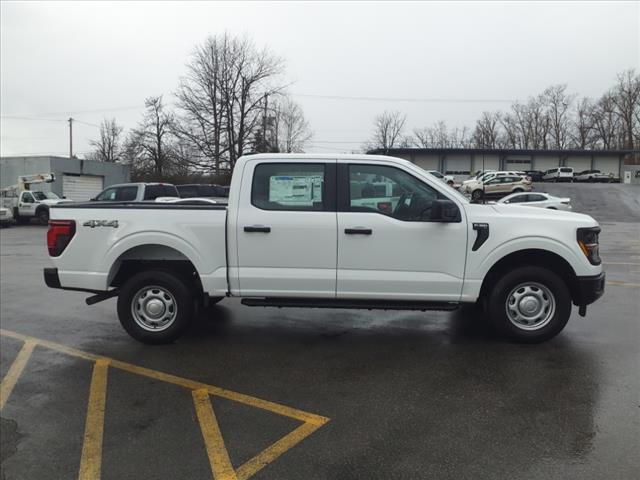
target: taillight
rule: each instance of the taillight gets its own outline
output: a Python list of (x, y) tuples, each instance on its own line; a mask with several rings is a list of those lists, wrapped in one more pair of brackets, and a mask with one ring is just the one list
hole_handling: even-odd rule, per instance
[(49, 255), (52, 257), (56, 257), (62, 254), (62, 253), (70, 242), (74, 235), (76, 230), (76, 225), (74, 220), (51, 220), (49, 223), (49, 229), (47, 233), (47, 243)]
[(601, 230), (599, 227), (591, 227), (587, 228), (577, 228), (577, 240), (580, 248), (591, 264), (596, 265), (602, 264), (599, 255), (599, 239), (598, 237)]

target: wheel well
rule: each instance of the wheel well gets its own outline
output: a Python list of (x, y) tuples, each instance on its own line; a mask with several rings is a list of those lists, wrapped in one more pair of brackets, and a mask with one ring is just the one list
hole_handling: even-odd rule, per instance
[(108, 279), (109, 287), (120, 287), (132, 276), (143, 271), (152, 270), (164, 270), (182, 277), (186, 283), (202, 292), (202, 286), (198, 272), (194, 265), (184, 254), (173, 248), (162, 245), (151, 244), (134, 247), (120, 255), (111, 268)]
[(549, 251), (537, 249), (528, 249), (511, 253), (502, 258), (494, 264), (485, 276), (480, 292), (480, 298), (484, 298), (490, 288), (499, 278), (505, 272), (521, 266), (536, 266), (549, 269), (558, 275), (566, 284), (571, 294), (572, 298), (576, 298), (577, 294), (577, 277), (574, 270), (568, 262), (559, 255)]
[(48, 210), (50, 208), (46, 205), (42, 205), (42, 204), (37, 207), (36, 208), (36, 215), (41, 211), (44, 209), (44, 210)]

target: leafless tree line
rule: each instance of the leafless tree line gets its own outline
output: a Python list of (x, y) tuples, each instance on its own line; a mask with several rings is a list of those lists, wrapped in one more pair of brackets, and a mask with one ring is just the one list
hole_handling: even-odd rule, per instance
[(156, 177), (189, 172), (218, 173), (232, 170), (238, 158), (244, 154), (263, 151), (302, 151), (312, 134), (301, 107), (287, 96), (283, 82), (284, 62), (266, 48), (260, 49), (247, 37), (234, 37), (226, 33), (208, 38), (204, 43), (196, 47), (186, 67), (186, 74), (181, 79), (175, 95), (175, 108), (168, 107), (162, 96), (153, 96), (146, 99), (142, 121), (123, 138), (122, 131), (114, 119), (104, 121), (100, 130), (100, 138), (91, 142), (95, 150), (92, 158), (104, 161), (119, 161), (132, 164), (134, 170), (148, 172)]
[(413, 129), (413, 135), (404, 135), (403, 130), (407, 117), (399, 111), (385, 112), (374, 119), (372, 139), (365, 147), (384, 149), (407, 146), (427, 148), (489, 148), (536, 149), (640, 149), (640, 75), (633, 70), (627, 70), (618, 75), (615, 85), (601, 97), (595, 100), (587, 97), (579, 98), (567, 91), (567, 85), (556, 85), (546, 88), (541, 94), (531, 97), (525, 102), (515, 102), (508, 111), (484, 111), (471, 131), (468, 127), (450, 128), (442, 121), (428, 127)]

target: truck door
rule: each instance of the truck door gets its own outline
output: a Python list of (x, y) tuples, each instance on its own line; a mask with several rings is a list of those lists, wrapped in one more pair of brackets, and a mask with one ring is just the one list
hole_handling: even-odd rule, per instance
[(335, 206), (335, 161), (320, 161), (316, 162), (288, 160), (259, 161), (247, 161), (243, 174), (235, 229), (237, 244), (237, 259), (239, 288), (243, 296), (334, 298), (336, 289), (337, 225)]
[(20, 216), (26, 217), (35, 216), (35, 210), (37, 205), (35, 199), (30, 191), (23, 191), (20, 196), (18, 206), (18, 212)]
[(458, 301), (461, 295), (466, 257), (467, 229), (464, 210), (460, 208), (463, 221), (456, 223), (438, 223), (429, 221), (432, 200), (448, 198), (411, 172), (395, 167), (379, 164), (352, 163), (338, 165), (338, 249), (337, 298), (433, 301)]

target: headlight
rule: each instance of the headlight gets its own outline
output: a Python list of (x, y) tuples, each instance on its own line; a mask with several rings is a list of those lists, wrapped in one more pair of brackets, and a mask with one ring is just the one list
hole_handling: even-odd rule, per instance
[(577, 228), (577, 240), (580, 248), (592, 265), (601, 265), (601, 260), (599, 254), (599, 234), (601, 230), (599, 227), (591, 227), (587, 228)]

